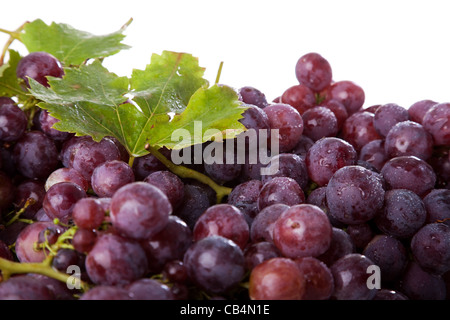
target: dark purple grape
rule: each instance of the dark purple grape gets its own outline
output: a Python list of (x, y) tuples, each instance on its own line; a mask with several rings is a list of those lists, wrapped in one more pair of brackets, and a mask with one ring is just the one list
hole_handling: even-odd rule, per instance
[(316, 257), (327, 251), (330, 245), (332, 237), (332, 226), (327, 216), (319, 207), (308, 204), (300, 204), (291, 207), (282, 213), (275, 223), (273, 230), (273, 241), (276, 246), (285, 257), (293, 258), (297, 258), (309, 256)]
[(204, 185), (196, 184), (186, 183), (184, 189), (184, 194), (185, 194), (183, 203), (174, 212), (174, 214), (181, 218), (192, 230), (196, 222), (200, 215), (204, 213), (204, 211), (216, 202), (216, 201), (209, 196), (209, 187)]
[(305, 111), (302, 115), (304, 126), (303, 135), (304, 135), (310, 138), (314, 141), (316, 141), (324, 137), (332, 137), (337, 135), (338, 131), (338, 124), (337, 119), (334, 113), (329, 109), (325, 107), (320, 106), (316, 106), (309, 109)]
[(387, 157), (390, 158), (401, 156), (415, 156), (423, 160), (427, 160), (431, 157), (433, 150), (433, 137), (419, 124), (412, 121), (404, 121), (398, 123), (393, 126), (386, 136), (384, 145)]
[[(231, 152), (227, 147), (225, 142), (211, 142), (205, 149), (203, 155), (208, 154), (204, 159), (204, 169), (205, 173), (219, 184), (223, 184), (237, 179), (240, 175), (242, 168), (242, 163), (237, 162), (237, 155), (234, 151), (234, 148)], [(223, 150), (222, 154), (218, 153), (216, 156), (216, 150)]]
[(153, 279), (144, 278), (135, 281), (132, 283), (126, 286), (131, 299), (138, 300), (174, 300), (174, 296), (172, 292), (168, 286), (158, 281)]
[(257, 203), (258, 197), (263, 185), (261, 181), (257, 180), (250, 180), (236, 185), (228, 196), (227, 203), (236, 207), (243, 213), (246, 219), (250, 224), (259, 212)]
[(320, 105), (329, 109), (333, 112), (337, 120), (337, 124), (339, 132), (341, 130), (345, 122), (345, 121), (349, 116), (347, 110), (343, 104), (337, 100), (331, 100), (325, 101), (320, 104)]
[[(145, 179), (148, 175), (156, 171), (167, 170), (167, 167), (161, 162), (152, 154), (148, 154), (143, 156), (135, 158), (134, 162), (132, 167), (137, 181), (141, 181)], [(164, 151), (163, 154), (166, 158), (170, 157), (170, 151)], [(159, 150), (160, 152), (163, 150)], [(167, 149), (162, 149), (165, 150)]]
[(158, 233), (167, 225), (169, 216), (172, 212), (172, 207), (166, 195), (158, 188), (148, 183), (142, 182), (133, 182), (122, 187), (116, 191), (111, 199), (110, 214), (112, 224), (119, 233), (125, 236), (133, 239), (142, 240), (150, 237)]
[(76, 170), (71, 168), (58, 168), (49, 175), (45, 183), (45, 190), (47, 190), (53, 185), (60, 182), (71, 182), (80, 186), (83, 190), (87, 192), (90, 186), (89, 182)]
[(409, 300), (409, 298), (405, 295), (402, 293), (398, 291), (386, 289), (380, 289), (378, 290), (377, 290), (376, 294), (373, 299), (374, 300)]
[(0, 162), (1, 166), (0, 170), (2, 170), (6, 175), (10, 177), (14, 177), (17, 171), (16, 166), (14, 162), (12, 152), (12, 148), (7, 148), (3, 146), (0, 146)]
[(413, 104), (408, 108), (409, 119), (420, 124), (423, 124), (423, 118), (427, 111), (436, 104), (438, 103), (432, 100), (426, 99), (427, 100), (422, 100), (418, 101)]
[(260, 211), (266, 207), (278, 203), (285, 204), (289, 206), (300, 204), (305, 202), (305, 196), (303, 191), (298, 183), (294, 179), (287, 177), (275, 177), (263, 185), (263, 186), (258, 197), (258, 208)]
[(192, 231), (191, 230), (186, 223), (176, 216), (171, 215), (165, 228), (156, 234), (140, 242), (146, 253), (150, 272), (155, 273), (161, 272), (165, 264), (173, 260), (182, 260), (184, 254), (192, 243), (193, 239)]
[(115, 160), (121, 160), (121, 155), (119, 150), (115, 143), (110, 139), (105, 137), (99, 142), (94, 141), (91, 137), (82, 137), (85, 139), (80, 139), (75, 142), (69, 150), (69, 161), (67, 167), (72, 168), (80, 172), (86, 180), (91, 181), (91, 177), (95, 168), (105, 162)]
[(340, 134), (340, 137), (349, 143), (354, 147), (356, 151), (360, 151), (366, 144), (373, 140), (379, 140), (383, 138), (383, 137), (379, 135), (375, 129), (373, 124), (374, 114), (366, 111), (358, 112), (351, 115), (345, 121)]
[(126, 163), (120, 160), (111, 160), (103, 163), (96, 167), (93, 171), (91, 179), (91, 185), (94, 192), (100, 197), (112, 197), (117, 190), (122, 187), (135, 181), (135, 177), (132, 168)]
[(74, 206), (72, 212), (72, 217), (73, 221), (79, 228), (88, 229), (98, 229), (104, 220), (105, 216), (105, 211), (100, 203), (101, 202), (94, 198), (83, 198), (78, 200)]
[(280, 204), (274, 204), (266, 207), (261, 210), (252, 222), (250, 230), (250, 237), (252, 242), (258, 242), (263, 241), (273, 243), (273, 231), (274, 225), (280, 215), (290, 207), (284, 204), (278, 203)]
[(0, 106), (0, 141), (9, 142), (17, 141), (24, 133), (27, 127), (27, 118), (24, 112), (17, 105), (13, 104), (8, 104)]
[(72, 218), (72, 212), (73, 208), (78, 201), (83, 198), (87, 197), (86, 192), (79, 186), (73, 183), (69, 182), (61, 182), (54, 185), (48, 189), (43, 200), (43, 207), (47, 215), (52, 219), (59, 219), (61, 222), (66, 223)]
[(358, 157), (357, 153), (352, 145), (342, 139), (335, 137), (325, 137), (315, 142), (308, 152), (305, 160), (308, 174), (311, 180), (320, 186), (324, 186), (327, 185), (330, 179), (337, 170), (345, 166), (356, 164), (357, 157)]
[(343, 223), (350, 224), (354, 224), (366, 222), (372, 219), (383, 206), (384, 202), (384, 196), (385, 192), (381, 180), (377, 174), (360, 166), (345, 166), (335, 172), (327, 185), (326, 196), (330, 216)]
[(331, 271), (327, 265), (321, 261), (313, 257), (304, 257), (302, 258), (298, 258), (294, 260), (301, 273), (303, 273), (305, 281), (305, 291), (302, 297), (302, 300), (328, 300), (331, 296), (334, 290), (334, 279)]
[(178, 208), (182, 203), (184, 199), (184, 184), (182, 180), (178, 176), (167, 170), (161, 171), (156, 171), (147, 176), (143, 181), (151, 184), (159, 188), (167, 197), (171, 204), (174, 209)]
[(384, 283), (389, 283), (399, 278), (404, 270), (408, 262), (408, 254), (404, 245), (397, 239), (391, 236), (385, 235), (377, 235), (372, 239), (364, 249), (362, 253), (372, 261), (380, 268), (381, 276), (381, 281)]
[(49, 288), (41, 281), (28, 275), (24, 275), (11, 278), (6, 281), (2, 281), (0, 284), (0, 300), (53, 300), (54, 296)]
[(431, 223), (425, 225), (416, 232), (411, 240), (411, 250), (416, 262), (418, 262), (422, 269), (431, 273), (441, 275), (450, 270), (450, 228), (448, 225), (440, 223)]
[(40, 284), (48, 288), (53, 297), (52, 296), (52, 300), (74, 300), (77, 298), (73, 295), (78, 294), (78, 290), (69, 289), (69, 288), (65, 282), (49, 277), (44, 275), (31, 273), (25, 276), (38, 280)]
[(147, 271), (148, 267), (146, 255), (144, 250), (137, 242), (110, 233), (99, 236), (93, 248), (88, 254), (86, 258), (86, 270), (89, 277), (92, 282), (98, 285), (125, 285), (143, 277)]
[(443, 188), (450, 189), (450, 150), (445, 150), (444, 150), (433, 153), (432, 157), (427, 161), (432, 167), (437, 177), (435, 188)]
[(232, 241), (220, 236), (209, 236), (198, 241), (191, 245), (185, 254), (183, 262), (187, 268), (189, 277), (196, 285), (207, 292), (215, 294), (224, 294), (236, 287), (243, 278), (245, 274), (245, 260), (242, 250)]
[(12, 252), (6, 243), (2, 240), (0, 240), (0, 258), (6, 259), (12, 261), (14, 260), (14, 257)]
[(75, 233), (72, 240), (72, 244), (75, 250), (80, 253), (86, 254), (91, 251), (95, 244), (97, 240), (97, 234), (94, 230), (90, 229), (85, 229), (79, 228)]
[(281, 103), (279, 104), (274, 104), (270, 105), (264, 109), (268, 117), (271, 131), (271, 139), (274, 139), (274, 130), (278, 130), (278, 134), (279, 152), (287, 152), (293, 149), (299, 141), (303, 132), (303, 120), (299, 112), (290, 105), (288, 104)]
[(391, 128), (398, 123), (409, 120), (408, 110), (403, 107), (398, 105), (394, 103), (389, 103), (381, 106), (377, 109), (374, 115), (373, 124), (375, 129), (381, 136), (386, 137)]
[(276, 177), (288, 177), (294, 179), (298, 183), (300, 187), (304, 190), (306, 189), (309, 181), (308, 171), (304, 159), (297, 155), (292, 153), (282, 153), (272, 157), (269, 163), (266, 167), (269, 173), (261, 176), (261, 180), (263, 184), (264, 184)]
[(247, 104), (251, 104), (259, 107), (260, 108), (265, 108), (268, 104), (267, 100), (264, 94), (258, 89), (254, 87), (250, 86), (246, 86), (239, 88), (238, 92), (239, 94), (240, 100)]
[(24, 80), (27, 86), (29, 86), (28, 77), (35, 80), (44, 86), (49, 87), (47, 76), (62, 78), (64, 74), (64, 71), (59, 60), (50, 54), (46, 52), (31, 52), (20, 60), (17, 66), (16, 73), (18, 78), (20, 78)]
[(58, 151), (56, 146), (52, 139), (48, 138), (45, 134), (39, 131), (26, 131), (15, 145), (13, 151), (13, 157), (18, 171), (25, 177), (33, 179), (46, 179), (50, 173), (54, 171), (58, 165)]
[(15, 195), (13, 182), (10, 177), (6, 175), (7, 174), (1, 171), (0, 172), (0, 213), (2, 209), (7, 209), (13, 203)]
[(380, 230), (389, 235), (399, 238), (409, 238), (422, 227), (426, 220), (426, 210), (422, 200), (418, 195), (411, 191), (406, 189), (394, 189), (386, 192), (385, 194), (384, 207), (377, 215), (375, 219), (375, 223)]
[(242, 212), (235, 206), (228, 204), (217, 204), (208, 208), (198, 219), (194, 227), (193, 232), (194, 241), (198, 241), (201, 239), (214, 235), (218, 235), (233, 241), (243, 250), (246, 246), (249, 240), (249, 226)]
[(374, 265), (373, 261), (365, 256), (358, 253), (353, 253), (345, 256), (336, 261), (330, 268), (333, 275), (335, 285), (335, 289), (332, 295), (332, 298), (338, 300), (372, 300), (376, 293), (376, 289), (370, 289), (367, 284), (370, 273), (367, 272), (370, 266)]
[(21, 218), (33, 219), (36, 214), (38, 210), (42, 208), (43, 200), (45, 196), (46, 191), (42, 182), (31, 180), (20, 183), (15, 190), (15, 198), (14, 202), (16, 206), (19, 210), (25, 206), (28, 200), (29, 204), (25, 210), (21, 215)]
[(301, 300), (306, 290), (306, 280), (303, 274), (292, 259), (281, 257), (277, 257), (265, 261), (259, 264), (251, 271), (249, 285), (249, 297), (253, 300)]
[(99, 300), (103, 301), (108, 300), (131, 300), (129, 292), (124, 288), (116, 286), (104, 285), (99, 285), (92, 288), (80, 296), (80, 300)]
[(242, 115), (243, 118), (238, 121), (243, 124), (246, 129), (253, 129), (257, 131), (260, 130), (266, 130), (270, 129), (269, 120), (264, 110), (252, 104), (247, 104), (243, 105), (247, 108)]
[(371, 221), (357, 224), (348, 225), (345, 230), (349, 235), (356, 248), (356, 249), (361, 250), (365, 248), (369, 242), (373, 239), (376, 234), (371, 226), (370, 222)]
[(302, 135), (298, 143), (297, 144), (290, 152), (299, 156), (304, 160), (305, 160), (306, 156), (308, 151), (314, 143), (314, 141), (307, 137), (303, 135)]
[(53, 267), (58, 270), (64, 272), (66, 272), (68, 268), (72, 265), (76, 265), (80, 267), (80, 269), (85, 267), (80, 263), (85, 261), (81, 257), (80, 253), (74, 250), (70, 249), (60, 248), (57, 252), (52, 260), (52, 267)]
[(442, 276), (434, 275), (423, 270), (418, 263), (411, 261), (397, 284), (398, 290), (406, 295), (410, 300), (444, 300), (446, 296), (446, 286)]
[(260, 242), (252, 243), (246, 247), (244, 251), (244, 255), (246, 263), (246, 270), (251, 271), (255, 267), (263, 262), (272, 258), (279, 257), (282, 255), (272, 242), (262, 241)]
[(42, 109), (39, 114), (39, 127), (41, 131), (42, 131), (48, 136), (52, 139), (58, 141), (64, 141), (71, 137), (73, 134), (69, 132), (58, 130), (53, 127), (56, 123), (60, 121), (56, 118), (50, 115), (48, 111), (43, 109)]
[(328, 249), (323, 253), (316, 258), (325, 263), (329, 267), (335, 262), (342, 257), (348, 254), (355, 253), (356, 249), (352, 239), (349, 234), (342, 229), (334, 227), (332, 229), (332, 235), (330, 245)]
[(423, 118), (423, 126), (433, 137), (435, 145), (439, 145), (448, 146), (450, 145), (450, 103), (441, 103), (435, 105), (426, 112)]
[(389, 159), (386, 153), (385, 148), (385, 139), (380, 139), (378, 140), (372, 140), (362, 147), (359, 153), (359, 159), (368, 163), (375, 167), (380, 172), (383, 166)]
[(304, 85), (308, 87), (315, 92), (320, 92), (331, 84), (332, 78), (332, 71), (330, 63), (323, 57), (320, 54), (313, 52), (306, 54), (299, 58), (296, 64), (295, 70), (296, 76), (299, 82)]
[(407, 189), (413, 191), (419, 196), (423, 196), (434, 188), (436, 181), (436, 175), (431, 166), (426, 162), (414, 156), (401, 156), (393, 158), (386, 162), (381, 171), (387, 186), (390, 189)]
[(284, 91), (280, 98), (280, 103), (289, 105), (296, 109), (301, 116), (307, 109), (312, 108), (316, 104), (316, 100), (314, 92), (309, 88), (306, 85), (300, 84), (298, 85), (294, 85), (290, 87)]
[(185, 284), (188, 280), (188, 276), (187, 269), (182, 261), (178, 260), (171, 260), (165, 264), (162, 273), (163, 279), (172, 283)]
[(365, 99), (365, 95), (364, 91), (360, 86), (355, 83), (351, 81), (344, 80), (342, 81), (338, 81), (333, 83), (325, 89), (326, 91), (326, 101), (332, 100), (336, 100), (342, 103), (345, 107), (349, 116), (355, 113), (360, 110), (364, 103)]
[(450, 226), (450, 189), (434, 189), (423, 198), (423, 202), (427, 211), (427, 217), (426, 222), (428, 223), (441, 222), (449, 226)]

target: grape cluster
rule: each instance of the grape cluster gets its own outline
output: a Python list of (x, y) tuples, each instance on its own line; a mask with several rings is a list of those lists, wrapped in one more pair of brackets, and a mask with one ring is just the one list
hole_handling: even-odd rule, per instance
[[(129, 154), (114, 137), (106, 137), (98, 142), (87, 136), (78, 136), (52, 128), (58, 120), (42, 109), (22, 110), (12, 98), (0, 97), (0, 257), (11, 262), (41, 263), (64, 275), (74, 268), (87, 288), (73, 288), (61, 281), (33, 272), (11, 276), (0, 283), (0, 299), (167, 300), (171, 299), (314, 300), (442, 300), (450, 297), (450, 104), (424, 100), (405, 108), (394, 103), (364, 107), (364, 90), (353, 81), (334, 81), (330, 63), (318, 53), (308, 53), (300, 58), (294, 68), (298, 82), (270, 103), (259, 89), (249, 86), (237, 89), (238, 97), (247, 108), (241, 121), (247, 129), (278, 131), (279, 150), (264, 150), (272, 156), (269, 163), (251, 162), (249, 153), (243, 163), (183, 164), (232, 190), (219, 204), (213, 189), (197, 180), (180, 177), (173, 173), (152, 153), (129, 161)], [(47, 76), (64, 77), (62, 65), (48, 53), (40, 52), (23, 57), (16, 72), (28, 86), (28, 76), (48, 87)], [(276, 162), (279, 170), (270, 174), (261, 172)], [(161, 149), (160, 153), (170, 160), (171, 150)]]

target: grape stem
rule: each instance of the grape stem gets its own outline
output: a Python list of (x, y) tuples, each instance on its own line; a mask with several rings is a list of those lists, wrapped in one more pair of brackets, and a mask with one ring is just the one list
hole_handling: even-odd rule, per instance
[(154, 147), (147, 144), (145, 148), (167, 167), (173, 173), (182, 178), (191, 178), (199, 181), (211, 187), (216, 193), (217, 203), (221, 203), (223, 198), (231, 193), (232, 188), (222, 186), (213, 181), (212, 179), (205, 175), (199, 172), (189, 168), (180, 165), (176, 165), (169, 160)]
[(38, 263), (21, 263), (8, 260), (0, 257), (0, 269), (2, 270), (2, 274), (3, 280), (9, 279), (11, 275), (16, 274), (21, 274), (34, 273), (43, 275), (66, 283), (70, 282), (75, 287), (79, 287), (83, 292), (88, 290), (88, 285), (83, 281), (77, 277), (72, 276), (68, 274), (58, 271), (52, 268), (46, 260), (42, 262)]
[(23, 23), (19, 28), (14, 31), (10, 31), (0, 28), (0, 32), (8, 34), (10, 37), (4, 46), (0, 57), (0, 66), (2, 66), (4, 62), (4, 59), (8, 50), (10, 45), (11, 45), (14, 40), (21, 40), (21, 33), (24, 28), (24, 27), (28, 22)]

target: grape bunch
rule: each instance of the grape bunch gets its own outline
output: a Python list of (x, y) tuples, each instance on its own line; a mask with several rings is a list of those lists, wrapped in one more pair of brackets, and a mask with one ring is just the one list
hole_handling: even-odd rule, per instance
[[(279, 150), (264, 149), (271, 161), (250, 161), (252, 154), (248, 151), (243, 162), (205, 163), (185, 163), (181, 165), (229, 189), (228, 195), (219, 201), (213, 189), (202, 181), (177, 175), (153, 152), (130, 161), (128, 151), (112, 136), (96, 141), (89, 135), (79, 136), (52, 128), (58, 120), (40, 107), (23, 110), (12, 97), (0, 97), (0, 268), (2, 272), (0, 299), (164, 300), (207, 299), (261, 300), (444, 300), (450, 297), (450, 104), (427, 100), (419, 101), (408, 108), (391, 103), (366, 107), (364, 90), (353, 81), (334, 81), (330, 63), (316, 52), (301, 56), (294, 68), (298, 82), (270, 103), (259, 89), (249, 86), (236, 89), (240, 102), (247, 107), (240, 122), (248, 129), (266, 130), (268, 134), (256, 138), (272, 140), (272, 132), (278, 133)], [(48, 76), (63, 78), (64, 70), (56, 58), (46, 52), (33, 52), (21, 59), (16, 70), (26, 91), (29, 77), (48, 87)], [(158, 153), (170, 162), (172, 152), (163, 147)], [(213, 142), (208, 141), (201, 146), (204, 150)], [(278, 170), (266, 172), (276, 164)], [(19, 271), (18, 265), (31, 267)]]

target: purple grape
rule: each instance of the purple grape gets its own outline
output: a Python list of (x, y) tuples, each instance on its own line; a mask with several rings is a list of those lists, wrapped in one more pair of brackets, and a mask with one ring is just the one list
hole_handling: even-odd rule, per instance
[(337, 120), (337, 124), (338, 130), (339, 132), (341, 130), (346, 120), (349, 116), (347, 110), (344, 105), (340, 102), (332, 99), (332, 100), (325, 101), (320, 104), (320, 105), (329, 109), (333, 112)]
[(300, 204), (291, 207), (282, 213), (274, 224), (273, 233), (273, 241), (276, 246), (285, 257), (293, 258), (297, 258), (309, 256), (316, 257), (327, 251), (330, 245), (332, 237), (332, 226), (327, 216), (319, 207), (308, 204)]
[(270, 174), (262, 175), (261, 180), (263, 184), (264, 184), (276, 177), (288, 177), (294, 179), (298, 183), (300, 187), (304, 190), (306, 189), (309, 181), (308, 171), (304, 160), (299, 156), (295, 154), (291, 153), (281, 153), (271, 158), (270, 162), (266, 167), (270, 172)]
[(0, 240), (0, 257), (4, 259), (6, 259), (12, 261), (14, 260), (14, 257), (12, 252), (6, 243), (2, 240)]
[(332, 78), (332, 71), (330, 63), (318, 53), (312, 52), (306, 54), (299, 58), (296, 65), (295, 70), (296, 76), (301, 85), (302, 84), (308, 87), (315, 92), (320, 92), (331, 84)]
[(9, 142), (17, 141), (24, 133), (27, 127), (27, 118), (25, 113), (17, 105), (13, 104), (8, 104), (0, 106), (0, 141)]
[(324, 137), (332, 137), (337, 135), (338, 131), (338, 124), (337, 119), (334, 113), (329, 109), (325, 107), (320, 106), (316, 106), (309, 109), (305, 111), (302, 115), (304, 126), (303, 135), (304, 135), (310, 138), (314, 141), (316, 141)]
[(380, 139), (378, 140), (372, 140), (362, 147), (359, 153), (359, 159), (368, 163), (375, 167), (380, 172), (383, 166), (389, 159), (386, 153), (385, 148), (385, 139)]
[(112, 197), (117, 190), (122, 187), (135, 181), (135, 177), (132, 168), (126, 163), (120, 160), (111, 160), (103, 163), (96, 167), (93, 171), (91, 178), (91, 185), (94, 192), (100, 197)]
[(305, 277), (298, 267), (296, 263), (291, 259), (283, 257), (277, 257), (264, 261), (258, 265), (251, 271), (249, 285), (249, 296), (251, 300), (301, 300), (306, 290), (306, 282)]
[(272, 242), (262, 241), (260, 242), (252, 243), (246, 247), (244, 251), (244, 255), (246, 263), (246, 270), (250, 271), (254, 269), (255, 267), (263, 262), (272, 258), (279, 257), (282, 255)]
[(131, 300), (129, 292), (124, 288), (116, 286), (104, 285), (99, 285), (92, 288), (80, 296), (80, 300), (103, 300), (101, 301), (108, 300)]
[(348, 225), (345, 230), (348, 234), (352, 240), (356, 248), (356, 249), (360, 250), (364, 249), (367, 245), (374, 237), (376, 235), (371, 225), (371, 221), (368, 222), (367, 222), (356, 224)]
[(192, 231), (191, 230), (184, 221), (182, 221), (179, 217), (171, 215), (165, 228), (156, 234), (140, 242), (147, 256), (148, 263), (150, 272), (155, 273), (161, 272), (165, 264), (173, 260), (182, 260), (184, 254), (192, 243), (193, 239)]
[(247, 104), (251, 104), (259, 107), (260, 108), (265, 108), (268, 104), (267, 100), (264, 94), (258, 89), (254, 87), (250, 86), (245, 86), (240, 88), (239, 89), (238, 91), (240, 100)]
[(284, 204), (279, 203), (268, 206), (262, 209), (255, 218), (252, 223), (250, 229), (250, 237), (252, 242), (258, 242), (263, 241), (273, 243), (273, 232), (274, 224), (281, 214), (289, 208), (289, 206)]
[(374, 300), (409, 300), (409, 298), (405, 295), (402, 293), (398, 291), (386, 289), (379, 289), (381, 290), (377, 290), (376, 294), (373, 299)]
[(423, 118), (423, 126), (433, 137), (435, 145), (441, 146), (446, 146), (450, 145), (450, 103), (441, 103), (435, 105), (426, 112)]
[(403, 107), (398, 105), (394, 103), (389, 103), (381, 106), (377, 109), (374, 115), (373, 123), (376, 130), (381, 136), (386, 137), (391, 128), (397, 124), (397, 123), (409, 120), (408, 110)]
[(194, 241), (198, 241), (201, 239), (214, 235), (218, 235), (233, 241), (243, 250), (246, 246), (249, 240), (249, 226), (242, 212), (235, 206), (228, 204), (217, 204), (208, 208), (199, 218), (194, 226), (193, 233)]
[(54, 171), (58, 165), (58, 151), (56, 146), (52, 139), (48, 138), (45, 134), (39, 131), (26, 131), (15, 145), (13, 151), (13, 157), (18, 171), (25, 177), (33, 179), (46, 179), (50, 173)]
[(364, 249), (362, 253), (372, 261), (380, 268), (381, 276), (381, 281), (384, 283), (388, 283), (393, 281), (400, 277), (408, 262), (407, 250), (403, 244), (397, 239), (391, 236), (385, 235), (377, 235), (372, 239)]
[(210, 293), (217, 294), (225, 294), (237, 286), (243, 278), (245, 274), (245, 260), (242, 250), (232, 241), (220, 236), (209, 236), (198, 241), (191, 245), (184, 256), (184, 263), (187, 268), (189, 277), (197, 286)]
[(263, 186), (258, 197), (258, 208), (260, 211), (266, 207), (275, 204), (280, 203), (285, 204), (290, 206), (303, 203), (305, 202), (305, 196), (303, 191), (298, 183), (294, 179), (287, 177), (275, 177), (263, 185)]
[(135, 241), (114, 234), (109, 233), (99, 236), (93, 248), (88, 254), (86, 258), (86, 270), (89, 277), (92, 282), (98, 285), (125, 285), (143, 277), (147, 271), (148, 267), (146, 255), (142, 247)]
[[(135, 158), (134, 162), (132, 167), (137, 181), (142, 181), (150, 174), (157, 171), (167, 170), (167, 167), (161, 162), (152, 154), (148, 154), (143, 156)], [(170, 151), (164, 149), (163, 154), (167, 159), (170, 155)], [(158, 150), (161, 152), (163, 150)]]
[(14, 187), (13, 182), (10, 177), (5, 174), (4, 172), (0, 171), (0, 213), (2, 209), (10, 208), (8, 207), (13, 203), (14, 199)]
[(421, 267), (424, 270), (431, 273), (441, 275), (450, 270), (450, 226), (440, 223), (431, 223), (425, 225), (416, 232), (411, 240), (411, 250), (414, 257)]
[(308, 150), (311, 148), (314, 143), (314, 141), (307, 137), (303, 135), (302, 135), (298, 143), (297, 144), (290, 152), (299, 156), (304, 160), (305, 160)]
[(332, 236), (329, 248), (323, 253), (316, 258), (325, 263), (329, 267), (335, 262), (342, 257), (348, 254), (355, 253), (356, 249), (352, 239), (349, 234), (342, 229), (334, 227), (332, 229)]
[(390, 158), (401, 156), (415, 156), (423, 160), (427, 160), (431, 157), (433, 149), (433, 138), (421, 125), (412, 121), (402, 121), (393, 126), (386, 136), (384, 144), (386, 155)]
[(169, 281), (173, 283), (183, 284), (187, 282), (188, 278), (187, 269), (182, 261), (178, 260), (171, 260), (164, 265), (164, 268), (162, 272), (163, 279)]
[(303, 126), (303, 120), (299, 112), (290, 105), (288, 104), (281, 103), (279, 104), (274, 104), (270, 105), (264, 109), (268, 117), (271, 130), (271, 136), (273, 139), (273, 130), (278, 130), (279, 136), (279, 152), (287, 152), (293, 149), (299, 141), (302, 135), (304, 127)]
[(441, 222), (450, 226), (450, 189), (434, 189), (424, 197), (423, 200), (427, 213), (427, 217), (426, 222), (428, 223)]
[(351, 115), (346, 119), (342, 128), (340, 135), (341, 138), (351, 144), (358, 152), (368, 143), (373, 140), (378, 140), (383, 139), (374, 128), (373, 119), (374, 121), (374, 114), (366, 111), (358, 112)]
[(446, 296), (446, 286), (442, 276), (434, 275), (423, 270), (418, 263), (411, 261), (397, 283), (398, 290), (406, 295), (410, 300), (444, 300)]
[(33, 219), (36, 214), (38, 210), (42, 208), (43, 201), (46, 192), (43, 183), (38, 181), (31, 180), (20, 183), (16, 188), (15, 191), (15, 198), (14, 202), (17, 208), (23, 208), (27, 201), (31, 201), (24, 212), (21, 215), (22, 218)]
[(427, 100), (422, 100), (418, 101), (413, 104), (408, 108), (409, 119), (420, 124), (423, 124), (423, 118), (427, 111), (436, 104), (438, 103), (432, 100), (426, 99)]
[(390, 189), (407, 189), (413, 191), (419, 196), (423, 196), (434, 188), (436, 181), (436, 175), (431, 166), (426, 162), (414, 156), (401, 156), (393, 158), (386, 162), (381, 171), (387, 186)]
[(368, 268), (374, 264), (370, 259), (365, 256), (358, 253), (353, 253), (345, 256), (336, 261), (330, 268), (333, 275), (335, 285), (335, 289), (332, 295), (332, 298), (338, 300), (373, 300), (377, 290), (368, 288), (367, 281), (370, 273), (367, 273)]
[(52, 186), (57, 183), (62, 182), (71, 182), (80, 186), (84, 191), (88, 192), (90, 186), (88, 181), (84, 177), (83, 175), (76, 170), (71, 168), (58, 168), (49, 175), (45, 183), (45, 189), (46, 191)]
[(256, 130), (257, 135), (260, 130), (270, 130), (269, 120), (266, 113), (263, 109), (252, 104), (246, 104), (243, 106), (247, 107), (247, 108), (242, 115), (244, 117), (238, 121), (243, 124), (247, 130), (252, 129)]
[(85, 254), (86, 254), (91, 251), (95, 244), (97, 240), (97, 233), (94, 231), (96, 230), (79, 228), (75, 233), (72, 240), (72, 244), (75, 250), (80, 253)]
[(296, 264), (299, 269), (303, 274), (305, 279), (305, 291), (303, 295), (302, 300), (328, 300), (331, 296), (334, 290), (334, 279), (330, 269), (326, 264), (319, 260), (313, 257), (305, 257), (301, 258), (298, 258), (294, 260)]
[(148, 183), (142, 182), (133, 182), (122, 187), (116, 191), (111, 199), (110, 215), (112, 224), (120, 234), (133, 239), (142, 240), (150, 237), (156, 234), (160, 231), (167, 225), (169, 216), (172, 212), (172, 207), (166, 195), (158, 188)]
[(20, 60), (17, 66), (16, 73), (18, 78), (20, 78), (24, 80), (27, 86), (29, 86), (28, 77), (35, 80), (44, 86), (49, 87), (47, 76), (62, 78), (64, 74), (64, 71), (59, 60), (50, 54), (46, 52), (31, 52)]
[(380, 230), (389, 235), (399, 238), (409, 238), (422, 227), (426, 219), (426, 210), (422, 200), (418, 195), (411, 191), (406, 189), (394, 189), (386, 192), (385, 194), (384, 207), (378, 214), (375, 219), (375, 223)]
[(0, 284), (0, 299), (3, 300), (53, 300), (54, 296), (49, 288), (41, 281), (28, 275), (13, 277), (6, 281), (2, 281)]
[(156, 280), (152, 279), (143, 278), (135, 281), (132, 283), (126, 286), (131, 299), (138, 300), (174, 300), (174, 296), (172, 292), (168, 286)]
[(257, 180), (250, 180), (236, 185), (228, 196), (227, 203), (236, 207), (243, 213), (246, 219), (250, 224), (259, 212), (257, 203), (258, 197), (263, 185), (261, 181)]
[(344, 80), (335, 82), (326, 88), (326, 101), (332, 100), (336, 100), (340, 102), (344, 105), (347, 110), (348, 115), (351, 115), (355, 113), (360, 110), (364, 103), (365, 99), (365, 95), (364, 91), (360, 86), (355, 83), (351, 81)]
[(280, 103), (289, 105), (296, 109), (301, 116), (306, 110), (315, 106), (316, 100), (314, 92), (310, 88), (302, 84), (298, 84), (300, 85), (295, 85), (290, 87), (284, 91), (280, 98)]
[(59, 120), (52, 116), (51, 116), (47, 110), (42, 109), (39, 114), (39, 126), (40, 130), (44, 132), (47, 136), (54, 140), (59, 141), (64, 141), (71, 137), (73, 134), (69, 132), (61, 131), (54, 128), (52, 127), (61, 120)]
[(450, 189), (450, 150), (444, 150), (446, 149), (433, 153), (432, 157), (427, 161), (432, 167), (437, 177), (435, 188), (443, 188)]
[(73, 183), (69, 182), (61, 182), (54, 185), (48, 189), (44, 197), (43, 202), (43, 207), (47, 215), (52, 219), (58, 218), (61, 222), (66, 223), (72, 218), (72, 212), (73, 208), (78, 201), (83, 198), (86, 198), (87, 196), (86, 192), (79, 186)]
[(320, 186), (324, 186), (327, 185), (330, 179), (337, 170), (345, 166), (356, 164), (357, 157), (357, 153), (352, 145), (342, 139), (335, 137), (325, 137), (315, 142), (313, 146), (309, 150), (306, 156), (306, 165), (308, 174), (311, 180)]
[(335, 172), (331, 178), (326, 188), (326, 198), (330, 216), (343, 223), (350, 224), (355, 224), (365, 222), (371, 220), (383, 206), (384, 202), (384, 196), (385, 192), (381, 180), (377, 174), (360, 166), (345, 166)]
[[(81, 254), (75, 250), (62, 248), (58, 250), (52, 261), (52, 267), (53, 267), (58, 270), (64, 272), (66, 272), (68, 268), (72, 265), (76, 265), (80, 267), (80, 269), (84, 268), (84, 259), (81, 258)], [(81, 265), (81, 262), (83, 262), (83, 265)]]
[(159, 188), (167, 197), (171, 204), (174, 209), (180, 207), (184, 199), (184, 184), (182, 180), (178, 176), (167, 170), (161, 171), (156, 171), (147, 176), (143, 181), (153, 185)]
[[(242, 164), (237, 162), (237, 155), (234, 150), (230, 152), (228, 148), (225, 147), (226, 143), (224, 142), (213, 142), (207, 147), (212, 147), (211, 153), (206, 156), (204, 160), (204, 169), (206, 174), (218, 183), (222, 184), (233, 181), (239, 177), (242, 169)], [(223, 154), (218, 159), (215, 155), (216, 149), (223, 150)], [(232, 157), (231, 161), (227, 158)]]

